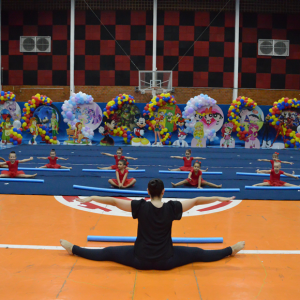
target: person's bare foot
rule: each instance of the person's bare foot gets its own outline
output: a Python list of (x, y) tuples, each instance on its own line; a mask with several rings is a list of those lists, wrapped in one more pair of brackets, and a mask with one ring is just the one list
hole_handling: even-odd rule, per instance
[(139, 168), (137, 167), (133, 169), (137, 170)]
[(36, 174), (31, 175), (29, 178), (33, 178), (37, 176), (37, 172)]
[(218, 188), (221, 188), (222, 187), (222, 183), (221, 185), (218, 185)]
[(173, 187), (176, 187), (176, 184), (172, 183), (171, 183)]
[(242, 241), (235, 244), (236, 245), (231, 246), (232, 250), (232, 254), (230, 255), (234, 256), (235, 255), (245, 247), (245, 243), (246, 242)]
[(101, 167), (97, 167), (99, 169), (103, 169)]
[(70, 171), (72, 168), (73, 167), (69, 167)]
[(72, 251), (73, 245), (73, 244), (65, 240), (61, 239), (60, 242), (61, 246), (70, 254), (68, 255), (73, 255)]

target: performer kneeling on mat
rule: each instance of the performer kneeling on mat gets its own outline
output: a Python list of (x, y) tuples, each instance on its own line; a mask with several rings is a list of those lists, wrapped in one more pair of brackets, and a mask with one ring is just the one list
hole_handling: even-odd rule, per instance
[(28, 158), (30, 159), (16, 160), (16, 157), (17, 159), (15, 151), (11, 151), (9, 155), (9, 161), (4, 162), (0, 163), (0, 165), (7, 165), (9, 170), (10, 171), (1, 171), (0, 179), (1, 178), (16, 178), (14, 177), (21, 178), (32, 178), (37, 176), (37, 174), (30, 175), (26, 175), (23, 171), (18, 171), (18, 164), (21, 163), (27, 162), (33, 160), (33, 157)]
[(42, 166), (38, 168), (44, 168), (61, 169), (72, 169), (72, 167), (68, 167), (62, 166), (56, 163), (58, 159), (59, 160), (68, 160), (68, 158), (56, 157), (56, 152), (53, 148), (50, 152), (50, 156), (48, 157), (36, 157), (39, 159), (49, 159), (49, 164)]
[(136, 183), (136, 179), (132, 178), (127, 178), (128, 174), (128, 170), (126, 168), (127, 164), (127, 160), (125, 159), (121, 159), (123, 160), (119, 160), (118, 164), (118, 168), (116, 171), (116, 178), (118, 179), (109, 179), (108, 182), (115, 187), (122, 188), (127, 188), (132, 186)]
[(202, 179), (202, 171), (200, 170), (201, 166), (201, 162), (196, 161), (194, 164), (193, 169), (189, 174), (187, 179), (186, 179), (175, 184), (173, 183), (171, 183), (173, 187), (176, 187), (182, 185), (187, 185), (194, 186), (200, 189), (202, 188), (202, 186), (206, 185), (211, 187), (220, 188), (223, 186), (221, 185), (217, 185), (206, 181)]
[(255, 186), (287, 186), (285, 187), (292, 186), (299, 186), (297, 185), (290, 184), (280, 180), (280, 174), (297, 179), (300, 179), (296, 176), (294, 176), (294, 172), (293, 170), (293, 174), (286, 173), (280, 170), (281, 166), (281, 164), (280, 162), (276, 162), (275, 161), (274, 166), (271, 170), (258, 170), (255, 172), (259, 173), (263, 173), (270, 174), (270, 179), (268, 180), (264, 180), (264, 182), (252, 185)]
[(227, 198), (219, 197), (199, 197), (183, 201), (170, 201), (166, 203), (161, 202), (164, 194), (164, 183), (159, 179), (151, 179), (148, 184), (148, 192), (151, 198), (151, 202), (146, 202), (145, 199), (128, 201), (110, 197), (100, 197), (94, 196), (77, 200), (83, 203), (94, 201), (104, 204), (113, 205), (124, 211), (131, 212), (134, 219), (138, 219), (138, 232), (136, 241), (134, 246), (127, 246), (107, 247), (103, 249), (86, 249), (72, 244), (65, 240), (60, 240), (61, 245), (67, 250), (70, 255), (74, 254), (84, 258), (99, 261), (111, 261), (142, 270), (169, 270), (177, 267), (196, 262), (208, 262), (220, 260), (230, 255), (234, 256), (238, 252), (244, 248), (246, 242), (240, 242), (230, 247), (218, 250), (206, 250), (196, 247), (173, 246), (171, 237), (172, 221), (181, 219), (182, 213), (198, 205), (207, 204), (216, 201), (230, 201), (236, 197)]

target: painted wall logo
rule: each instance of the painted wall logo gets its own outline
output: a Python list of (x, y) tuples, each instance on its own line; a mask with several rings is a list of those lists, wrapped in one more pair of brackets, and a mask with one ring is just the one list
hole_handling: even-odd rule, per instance
[[(120, 216), (131, 217), (131, 213), (123, 211), (113, 206), (108, 205), (104, 205), (93, 201), (88, 203), (80, 203), (77, 198), (84, 198), (86, 197), (72, 196), (54, 196), (56, 200), (65, 205), (76, 209), (94, 213), (101, 214), (116, 216)], [(183, 217), (192, 216), (202, 215), (220, 212), (221, 211), (227, 210), (234, 207), (238, 205), (242, 200), (233, 200), (235, 201), (223, 202), (216, 202), (209, 204), (194, 207), (190, 210), (184, 213), (183, 212)], [(142, 197), (115, 197), (117, 198), (130, 201), (133, 200), (140, 200)], [(164, 202), (168, 202), (170, 200), (177, 200), (173, 198), (163, 198)], [(149, 197), (144, 199), (149, 200)], [(188, 200), (186, 199), (179, 199), (182, 200)]]

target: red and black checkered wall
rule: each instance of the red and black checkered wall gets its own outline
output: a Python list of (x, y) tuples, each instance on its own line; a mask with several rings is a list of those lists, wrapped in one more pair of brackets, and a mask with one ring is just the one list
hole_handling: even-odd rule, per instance
[[(101, 19), (102, 25), (92, 11), (76, 11), (75, 34), (75, 85), (130, 86), (138, 86), (138, 72), (136, 67), (141, 70), (152, 70), (152, 11), (95, 11), (96, 15)], [(227, 12), (219, 14), (208, 29), (204, 30), (216, 16), (216, 12), (158, 11), (157, 43), (157, 70), (170, 70), (174, 68), (172, 85), (184, 87), (233, 87), (234, 39), (234, 13)], [(69, 85), (70, 11), (2, 11), (2, 53), (3, 85)], [(300, 20), (299, 15), (242, 13), (240, 23), (240, 43), (239, 88), (300, 89)], [(290, 57), (257, 56), (257, 39), (290, 39)], [(21, 36), (52, 36), (52, 53), (19, 53), (19, 41)], [(200, 34), (202, 35), (191, 49), (187, 51)], [(129, 55), (133, 63), (129, 60), (124, 51)]]

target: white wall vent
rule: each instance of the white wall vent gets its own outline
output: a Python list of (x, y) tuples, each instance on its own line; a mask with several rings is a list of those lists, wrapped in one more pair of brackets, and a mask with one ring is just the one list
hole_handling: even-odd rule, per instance
[(259, 39), (258, 42), (258, 55), (273, 56), (289, 56), (289, 41), (287, 40), (282, 40), (264, 39)]
[(51, 37), (49, 36), (21, 36), (20, 39), (20, 52), (49, 52), (47, 53), (51, 52)]

